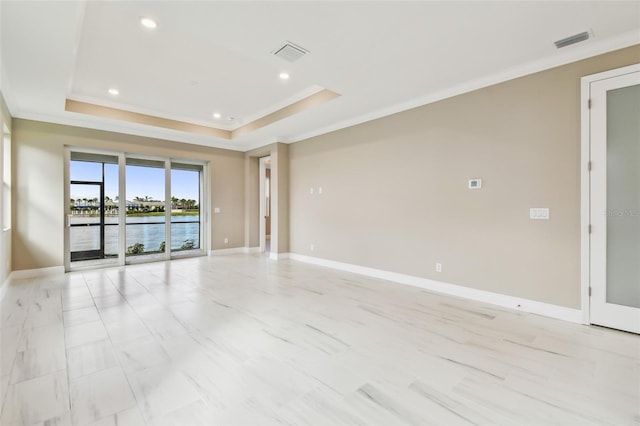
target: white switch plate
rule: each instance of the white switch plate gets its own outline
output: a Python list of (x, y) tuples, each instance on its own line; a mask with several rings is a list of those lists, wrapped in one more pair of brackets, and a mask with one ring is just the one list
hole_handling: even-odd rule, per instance
[(224, 238), (224, 243), (227, 244), (228, 244), (229, 240), (228, 238)]
[(215, 207), (214, 209), (214, 213), (217, 214), (221, 212), (221, 209), (219, 207)]
[(319, 187), (318, 190), (318, 194), (322, 194), (323, 192), (322, 187)]
[(535, 220), (548, 220), (550, 216), (549, 212), (549, 208), (530, 208), (530, 219)]
[(311, 196), (312, 195), (314, 194), (314, 190), (313, 187), (311, 187), (309, 192)]

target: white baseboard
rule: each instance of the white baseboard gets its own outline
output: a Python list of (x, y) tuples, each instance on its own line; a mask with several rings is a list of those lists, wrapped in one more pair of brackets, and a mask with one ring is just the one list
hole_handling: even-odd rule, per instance
[(291, 253), (287, 257), (294, 260), (377, 278), (417, 287), (430, 291), (482, 302), (517, 310), (549, 317), (575, 323), (583, 323), (583, 316), (581, 310), (500, 294), (413, 276), (388, 271), (313, 257)]
[(260, 247), (238, 247), (234, 248), (225, 249), (209, 250), (209, 256), (229, 255), (236, 254), (249, 254), (260, 253)]
[(64, 274), (65, 270), (64, 266), (57, 266), (51, 267), (34, 269), (20, 270), (12, 271), (10, 275), (10, 279), (21, 279), (30, 278), (60, 274)]
[(270, 255), (270, 259), (273, 260), (280, 260), (287, 259), (290, 257), (290, 253), (277, 253), (271, 252)]

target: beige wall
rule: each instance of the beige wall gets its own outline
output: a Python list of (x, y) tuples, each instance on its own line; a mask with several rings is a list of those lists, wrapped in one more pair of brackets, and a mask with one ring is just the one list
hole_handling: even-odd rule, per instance
[[(291, 252), (437, 280), (449, 283), (575, 308), (580, 308), (580, 191), (579, 170), (580, 148), (580, 77), (602, 71), (640, 62), (640, 45), (528, 76), (290, 145)], [(530, 207), (549, 207), (551, 219), (547, 221), (529, 220)], [(481, 177), (484, 186), (479, 190), (467, 190), (467, 180)], [(443, 272), (435, 272), (435, 262), (443, 263)], [(317, 187), (323, 187), (323, 194), (318, 196)]]
[[(12, 119), (6, 104), (2, 93), (0, 91), (0, 185), (0, 287), (3, 286), (11, 271), (12, 248), (11, 239), (11, 218), (5, 218), (5, 209), (4, 202), (6, 190), (3, 179), (5, 171), (4, 167), (5, 161), (5, 140), (11, 138), (12, 123)], [(9, 131), (8, 135), (4, 134), (5, 125)]]
[[(137, 153), (209, 161), (210, 181), (210, 207), (221, 207), (221, 213), (211, 215), (211, 250), (243, 246), (244, 236), (244, 155), (239, 152), (127, 135), (31, 121), (15, 119), (13, 123), (14, 169), (13, 215), (14, 219), (13, 240), (13, 270), (33, 269), (63, 265), (64, 231), (64, 196), (63, 192), (64, 146), (99, 148), (118, 152)], [(224, 237), (229, 238), (229, 244), (224, 244)]]

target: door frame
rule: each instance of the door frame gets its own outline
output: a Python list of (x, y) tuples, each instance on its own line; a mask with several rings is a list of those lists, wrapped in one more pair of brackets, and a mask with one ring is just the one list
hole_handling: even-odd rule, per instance
[(259, 158), (259, 242), (260, 252), (263, 253), (266, 251), (266, 201), (266, 161), (272, 157), (268, 155)]
[(581, 288), (582, 322), (586, 324), (591, 324), (590, 296), (591, 292), (591, 237), (590, 233), (591, 221), (591, 175), (590, 171), (591, 157), (591, 121), (590, 110), (591, 84), (598, 81), (621, 76), (640, 71), (640, 63), (581, 77), (581, 142), (580, 171), (581, 193)]
[[(65, 145), (63, 155), (64, 161), (63, 176), (64, 186), (63, 190), (64, 198), (63, 206), (64, 222), (64, 266), (66, 272), (129, 265), (127, 264), (145, 263), (193, 257), (205, 256), (211, 246), (211, 217), (209, 213), (211, 207), (210, 172), (209, 168), (210, 162), (206, 160), (198, 160), (169, 156), (143, 154), (110, 150), (94, 149), (96, 148), (74, 145)], [(171, 170), (171, 163), (192, 164), (202, 166), (199, 182), (200, 200), (200, 248), (190, 253), (173, 253), (170, 248), (171, 244), (166, 244), (165, 257), (156, 259), (138, 259), (126, 257), (126, 226), (119, 226), (118, 254), (117, 263), (89, 265), (76, 265), (72, 267), (70, 256), (70, 238), (67, 223), (67, 213), (70, 209), (70, 168), (71, 153), (75, 151), (90, 154), (114, 156), (118, 158), (119, 224), (126, 224), (126, 158), (144, 159), (165, 162), (165, 238), (170, 242), (171, 228), (171, 196), (170, 192)]]
[(124, 164), (125, 154), (120, 152), (73, 145), (65, 145), (63, 155), (64, 160), (63, 177), (63, 188), (64, 200), (63, 204), (64, 224), (64, 267), (66, 272), (118, 266), (124, 266), (125, 259), (119, 254), (123, 252), (124, 240), (124, 227), (119, 227), (119, 234), (118, 257), (116, 263), (75, 266), (71, 266), (70, 245), (70, 233), (67, 224), (70, 207), (70, 170), (71, 152), (75, 151), (89, 154), (104, 155), (118, 157), (119, 183), (119, 191), (121, 195), (119, 201), (119, 221), (123, 221), (126, 216), (123, 208), (126, 204), (124, 189), (124, 170), (122, 166)]

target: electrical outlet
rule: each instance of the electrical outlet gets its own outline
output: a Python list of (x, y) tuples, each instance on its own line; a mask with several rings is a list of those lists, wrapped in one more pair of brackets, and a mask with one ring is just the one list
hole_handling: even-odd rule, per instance
[(227, 244), (229, 243), (229, 239), (225, 237), (224, 239), (224, 243)]
[(323, 192), (323, 191), (322, 187), (319, 187), (318, 189), (318, 193), (320, 196)]
[(442, 265), (441, 263), (437, 263), (436, 262), (435, 267), (436, 272), (442, 272)]
[(310, 251), (314, 251), (314, 244), (310, 244)]
[(313, 195), (314, 194), (314, 190), (312, 186), (309, 191), (310, 195)]

